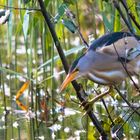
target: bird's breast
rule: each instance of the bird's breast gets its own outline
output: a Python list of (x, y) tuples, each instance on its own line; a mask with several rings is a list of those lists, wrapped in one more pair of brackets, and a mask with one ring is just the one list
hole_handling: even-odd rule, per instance
[(118, 83), (122, 81), (128, 76), (125, 75), (127, 74), (122, 71), (112, 70), (114, 71), (95, 71), (91, 73), (88, 74), (89, 79), (97, 83), (106, 85), (109, 84), (113, 84)]

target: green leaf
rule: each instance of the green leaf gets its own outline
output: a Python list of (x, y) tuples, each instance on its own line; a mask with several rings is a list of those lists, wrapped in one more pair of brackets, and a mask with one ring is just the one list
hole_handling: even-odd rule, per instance
[(73, 22), (72, 20), (67, 19), (63, 19), (62, 22), (67, 29), (73, 33), (75, 33), (77, 31), (77, 27)]
[(102, 13), (103, 21), (106, 31), (107, 31), (111, 32), (112, 30), (112, 25), (107, 18), (105, 13), (103, 11)]
[(46, 1), (44, 1), (46, 8), (51, 0), (45, 0)]
[(28, 29), (29, 25), (29, 16), (28, 11), (27, 9), (24, 15), (23, 26), (23, 31), (25, 39), (27, 38)]
[(75, 4), (77, 0), (63, 0), (64, 2), (65, 3), (74, 5)]
[(58, 11), (55, 17), (54, 18), (54, 22), (56, 23), (61, 19), (65, 12), (65, 8), (66, 10), (68, 8), (68, 4), (64, 3), (63, 3), (59, 6)]

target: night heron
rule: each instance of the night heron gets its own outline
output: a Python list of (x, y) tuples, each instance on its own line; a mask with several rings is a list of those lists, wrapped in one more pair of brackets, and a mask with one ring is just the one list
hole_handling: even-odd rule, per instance
[(65, 79), (62, 85), (61, 86), (61, 91), (66, 88), (67, 85), (72, 81), (76, 79), (81, 77), (85, 77), (96, 83), (109, 86), (114, 85), (120, 83), (128, 77), (128, 75), (138, 75), (140, 70), (140, 41), (139, 43), (140, 38), (139, 36), (135, 36), (130, 33), (126, 32), (116, 32), (112, 33), (106, 34), (99, 38), (94, 41), (93, 42), (88, 49), (85, 54), (84, 54), (74, 61), (69, 70), (68, 74)]

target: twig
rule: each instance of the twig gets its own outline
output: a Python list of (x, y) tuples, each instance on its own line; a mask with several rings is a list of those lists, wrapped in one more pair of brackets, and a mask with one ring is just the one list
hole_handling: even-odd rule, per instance
[(77, 27), (77, 31), (84, 45), (88, 48), (89, 46), (85, 39), (84, 38), (80, 30), (80, 27), (76, 25), (75, 18), (74, 19), (75, 15), (74, 17), (73, 14), (68, 8), (66, 13), (68, 17), (72, 20), (73, 24)]
[(77, 29), (79, 35), (83, 43), (83, 45), (84, 43), (87, 48), (89, 47), (89, 46), (87, 42), (85, 40), (81, 32), (80, 33), (80, 29)]
[[(133, 107), (127, 100), (128, 99), (125, 99), (121, 92), (119, 90), (115, 84), (114, 86), (115, 88), (124, 101), (128, 104), (129, 107), (133, 110), (140, 116), (140, 113), (135, 109)], [(132, 78), (126, 67), (122, 61), (120, 59), (120, 62), (122, 65), (124, 69), (128, 75), (130, 79), (133, 83), (136, 89), (140, 92), (140, 89), (139, 88)], [(113, 42), (113, 44), (114, 48), (116, 53), (118, 57), (119, 59), (120, 57), (116, 48), (114, 44)]]
[(129, 102), (122, 94), (116, 85), (114, 85), (114, 86), (118, 93), (121, 97), (132, 110), (136, 112), (134, 113), (137, 113), (140, 117), (140, 112), (137, 112), (139, 111), (135, 109)]
[[(41, 11), (49, 28), (50, 31), (56, 47), (62, 62), (65, 70), (66, 72), (67, 74), (68, 72), (68, 68), (69, 70), (68, 66), (64, 53), (62, 49), (59, 41), (55, 31), (54, 28), (53, 24), (51, 23), (49, 15), (45, 8), (45, 6), (43, 0), (38, 0), (38, 2), (41, 8)], [(88, 115), (95, 126), (99, 132), (101, 136), (101, 139), (106, 140), (107, 140), (107, 135), (104, 130), (102, 126), (101, 127), (101, 123), (97, 120), (96, 116), (91, 112), (93, 111), (89, 111), (88, 114)], [(82, 103), (85, 99), (81, 96), (86, 94), (85, 93), (85, 92), (81, 86), (79, 86), (79, 84), (75, 81), (73, 81), (72, 84), (76, 92), (77, 96)]]
[(26, 7), (23, 8), (15, 7), (3, 5), (0, 4), (0, 8), (1, 7), (9, 9), (20, 10), (27, 10), (31, 11), (32, 10), (37, 11), (41, 11), (41, 9), (33, 8), (24, 8)]
[(94, 103), (105, 96), (106, 95), (108, 95), (110, 91), (110, 89), (109, 89), (103, 93), (99, 94), (94, 98), (91, 100), (89, 100), (93, 103)]
[(140, 24), (136, 21), (134, 16), (128, 8), (125, 2), (123, 1), (125, 0), (121, 0), (121, 2), (125, 9), (128, 14), (135, 24), (140, 31)]
[(131, 117), (135, 112), (134, 110), (125, 121), (115, 132), (116, 135), (126, 123)]
[(132, 28), (127, 20), (122, 12), (120, 7), (118, 3), (118, 1), (114, 0), (113, 1), (114, 7), (117, 9), (125, 23), (132, 34), (134, 34), (134, 32), (133, 28)]
[(124, 64), (120, 58), (119, 54), (116, 48), (114, 43), (113, 42), (113, 46), (117, 55), (120, 60), (120, 62), (122, 65), (128, 76), (133, 83), (133, 84), (137, 90), (139, 93), (140, 91), (140, 89), (134, 81), (131, 76), (127, 69), (126, 65)]
[[(101, 100), (104, 106), (109, 118), (112, 123), (113, 127), (114, 125), (114, 123), (112, 118), (110, 114), (106, 104), (104, 99), (102, 97)], [(94, 90), (98, 96), (98, 94), (99, 94), (97, 90), (94, 89)]]

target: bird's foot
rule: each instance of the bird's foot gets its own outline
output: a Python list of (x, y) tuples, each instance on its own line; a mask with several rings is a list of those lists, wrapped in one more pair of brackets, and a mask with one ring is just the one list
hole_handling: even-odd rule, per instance
[(94, 103), (106, 95), (109, 94), (112, 89), (113, 88), (109, 88), (108, 90), (103, 93), (102, 93), (98, 95), (94, 98), (88, 101), (85, 101), (81, 103), (81, 107), (82, 105), (86, 111), (85, 113), (87, 114), (89, 111), (92, 111), (92, 107)]
[(87, 100), (81, 103), (81, 106), (83, 106), (85, 111), (86, 111), (84, 114), (85, 116), (88, 112), (92, 111), (92, 107), (94, 103), (93, 99), (95, 98), (92, 99), (88, 101), (89, 100)]

